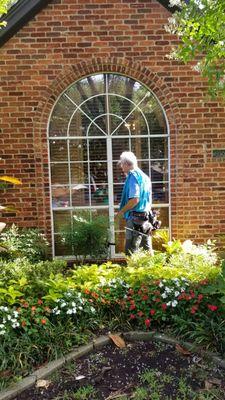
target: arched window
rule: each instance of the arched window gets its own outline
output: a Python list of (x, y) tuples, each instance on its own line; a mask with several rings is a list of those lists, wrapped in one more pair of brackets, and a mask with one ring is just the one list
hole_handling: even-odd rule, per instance
[[(91, 216), (99, 214), (106, 214), (113, 223), (115, 211), (119, 205), (123, 184), (125, 179), (117, 165), (120, 154), (124, 151), (133, 151), (137, 157), (139, 167), (152, 178), (152, 200), (154, 208), (160, 208), (160, 217), (164, 228), (169, 228), (169, 184), (168, 145), (169, 135), (166, 117), (161, 105), (152, 92), (142, 84), (129, 77), (112, 73), (101, 73), (84, 78), (72, 84), (58, 99), (51, 113), (49, 124), (49, 142), (53, 225), (54, 255), (70, 255), (70, 249), (65, 249), (60, 239), (60, 229), (66, 224), (71, 224), (73, 215), (85, 210), (89, 210)], [(116, 244), (110, 246), (112, 258), (123, 250), (124, 226), (114, 227), (111, 223), (111, 242)]]

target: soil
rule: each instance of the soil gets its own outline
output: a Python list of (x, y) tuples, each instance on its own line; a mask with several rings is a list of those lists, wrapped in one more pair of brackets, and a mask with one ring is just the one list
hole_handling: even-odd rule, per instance
[[(126, 348), (119, 348), (112, 342), (102, 348), (69, 363), (52, 375), (44, 380), (37, 382), (36, 386), (25, 391), (16, 397), (16, 400), (112, 400), (126, 400), (130, 399), (137, 400), (183, 400), (194, 399), (225, 400), (225, 371), (211, 363), (205, 361), (197, 355), (185, 352), (183, 348), (159, 342), (140, 342), (126, 343)], [(148, 370), (148, 374), (143, 375)]]

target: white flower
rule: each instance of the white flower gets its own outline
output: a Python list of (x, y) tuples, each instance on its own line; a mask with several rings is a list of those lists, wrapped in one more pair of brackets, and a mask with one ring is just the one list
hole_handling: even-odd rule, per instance
[(180, 292), (179, 291), (175, 291), (174, 296), (175, 294), (175, 297), (179, 296)]
[(158, 286), (161, 288), (164, 286), (162, 282), (160, 282)]
[(175, 299), (174, 301), (172, 301), (171, 305), (173, 306), (171, 307), (176, 307), (178, 303)]
[(166, 303), (168, 307), (169, 306), (171, 305), (171, 301), (170, 301)]
[(66, 305), (66, 303), (64, 302), (61, 303), (61, 308), (65, 307)]
[(76, 307), (76, 306), (75, 302), (73, 302), (71, 303), (72, 307)]
[(193, 245), (192, 241), (191, 240), (187, 240), (183, 242), (182, 247), (184, 252), (186, 253), (190, 253), (192, 251)]
[(77, 312), (76, 308), (73, 308), (72, 310), (75, 315)]
[(72, 309), (68, 309), (66, 313), (67, 314), (69, 315), (73, 313), (73, 310)]
[(5, 327), (4, 324), (0, 324), (0, 329), (3, 329)]
[(170, 0), (169, 2), (169, 6), (172, 7), (177, 6), (178, 7), (182, 7), (182, 1), (180, 0)]
[(167, 293), (171, 293), (172, 291), (170, 288), (166, 287), (165, 286), (165, 290)]
[(17, 322), (16, 322), (12, 324), (12, 328), (16, 328), (20, 326), (21, 325)]
[(17, 317), (18, 317), (19, 313), (17, 311), (13, 311), (14, 316)]
[(5, 330), (1, 330), (0, 333), (0, 335), (3, 335), (7, 332)]
[(11, 320), (12, 319), (11, 315), (7, 315), (8, 320)]
[(96, 312), (95, 308), (91, 306), (90, 309), (91, 312), (94, 313)]
[(167, 293), (164, 293), (160, 296), (165, 299), (167, 297)]

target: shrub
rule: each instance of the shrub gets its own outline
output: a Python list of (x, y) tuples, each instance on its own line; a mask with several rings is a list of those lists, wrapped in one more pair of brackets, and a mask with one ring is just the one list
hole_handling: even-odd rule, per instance
[(94, 258), (101, 259), (106, 257), (108, 250), (108, 220), (103, 216), (98, 216), (91, 219), (87, 213), (84, 213), (79, 216), (74, 215), (72, 228), (67, 226), (61, 231), (62, 240), (68, 247), (72, 248), (73, 254), (77, 260), (80, 260), (82, 264), (88, 257)]
[(25, 257), (32, 262), (36, 262), (47, 258), (47, 252), (49, 244), (47, 240), (43, 234), (37, 229), (29, 228), (25, 229), (19, 229), (14, 223), (8, 230), (1, 234), (0, 240), (7, 250), (2, 255), (7, 258), (14, 259), (20, 257)]

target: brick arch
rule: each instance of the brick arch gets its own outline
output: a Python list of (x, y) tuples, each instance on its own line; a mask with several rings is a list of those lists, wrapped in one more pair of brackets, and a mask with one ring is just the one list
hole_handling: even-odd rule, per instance
[[(34, 146), (36, 165), (36, 189), (37, 201), (38, 223), (40, 228), (50, 237), (51, 217), (50, 209), (48, 151), (47, 140), (47, 129), (49, 117), (53, 107), (57, 99), (66, 88), (83, 77), (93, 74), (107, 72), (117, 73), (128, 76), (147, 86), (154, 94), (160, 102), (166, 114), (170, 130), (170, 138), (172, 159), (171, 160), (171, 182), (173, 182), (172, 195), (172, 215), (176, 215), (176, 197), (177, 195), (176, 184), (179, 180), (178, 171), (182, 170), (182, 166), (180, 165), (178, 156), (179, 152), (182, 148), (181, 135), (178, 140), (178, 132), (182, 128), (181, 118), (178, 106), (167, 85), (161, 76), (159, 76), (147, 68), (138, 63), (134, 63), (129, 60), (120, 60), (115, 58), (109, 59), (96, 58), (90, 61), (83, 61), (75, 65), (66, 66), (46, 90), (43, 94), (36, 111), (36, 117), (34, 123), (34, 135), (35, 141)], [(176, 233), (179, 222), (176, 216), (176, 220), (172, 218), (172, 227), (173, 237)], [(182, 220), (182, 214), (179, 207), (179, 215)]]

